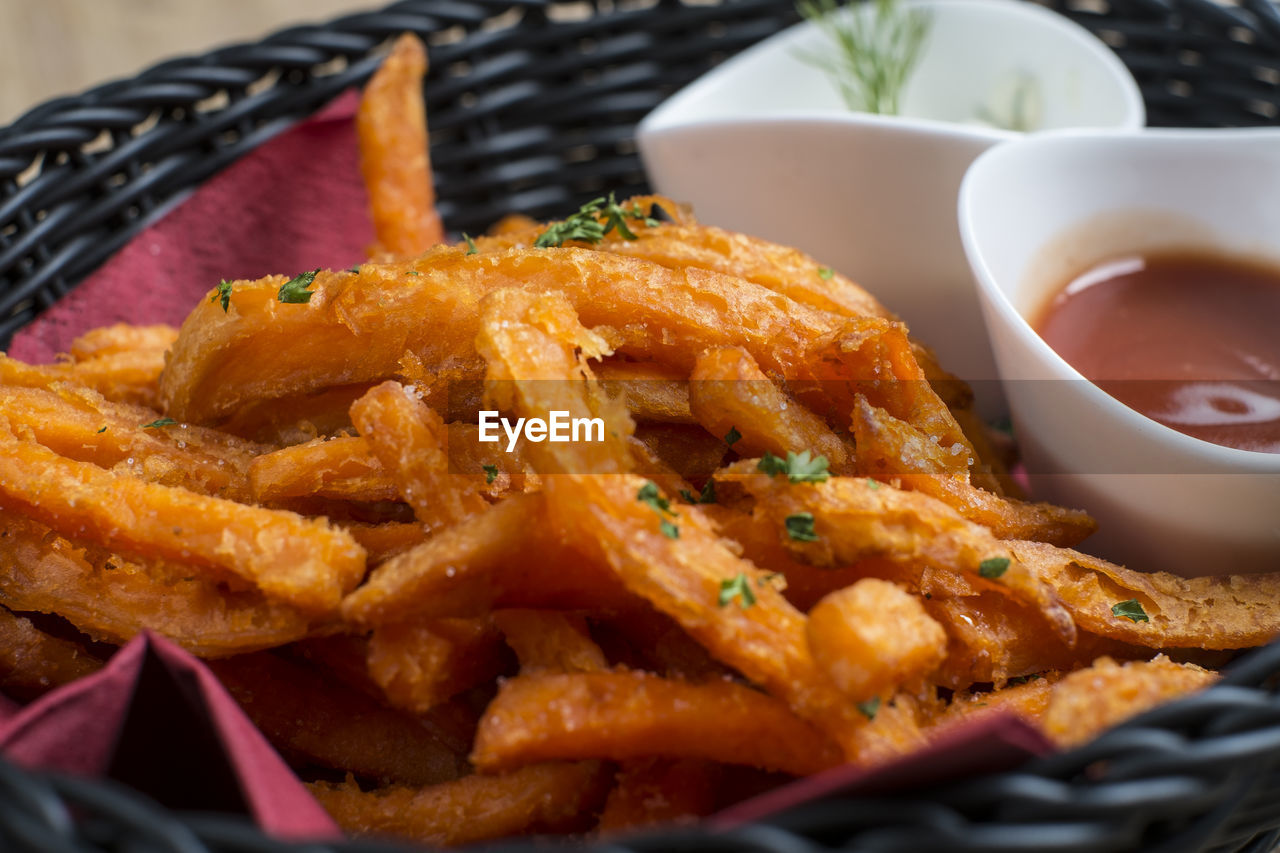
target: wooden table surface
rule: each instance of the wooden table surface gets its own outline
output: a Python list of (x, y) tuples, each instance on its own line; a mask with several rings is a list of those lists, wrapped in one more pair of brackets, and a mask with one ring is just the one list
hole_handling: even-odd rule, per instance
[(346, 13), (385, 5), (379, 0), (0, 0), (0, 124), (8, 123), (30, 107), (56, 96), (76, 93), (97, 84), (133, 74), (158, 61), (184, 54), (197, 53), (229, 42), (250, 41), (288, 25), (321, 21)]

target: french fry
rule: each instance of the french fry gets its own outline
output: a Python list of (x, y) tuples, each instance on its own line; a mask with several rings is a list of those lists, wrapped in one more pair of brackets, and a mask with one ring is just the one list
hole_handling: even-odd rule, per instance
[[(1161, 572), (1151, 573), (1133, 571), (1082, 553), (1035, 542), (1006, 542), (1011, 551), (1027, 569), (1053, 588), (1082, 630), (1148, 648), (1240, 649), (1265, 644), (1280, 634), (1280, 573), (1184, 578)], [(1131, 618), (1116, 612), (1116, 605), (1135, 600), (1141, 610), (1133, 609)]]
[(310, 620), (292, 607), (264, 600), (260, 593), (230, 591), (180, 565), (143, 565), (111, 554), (94, 560), (82, 549), (55, 535), (46, 526), (7, 509), (0, 512), (0, 602), (11, 610), (59, 614), (83, 633), (98, 640), (121, 645), (145, 629), (164, 635), (199, 657), (218, 657), (277, 646), (307, 636)]
[(902, 687), (918, 687), (945, 657), (947, 637), (942, 627), (928, 615), (920, 601), (896, 585), (879, 579), (867, 578), (823, 598), (808, 614), (807, 631), (809, 647), (816, 663), (852, 702), (862, 703), (876, 698), (887, 699)]
[(606, 359), (592, 369), (609, 396), (623, 396), (635, 420), (677, 424), (696, 424), (690, 409), (688, 385), (688, 374), (684, 371), (650, 363)]
[(318, 391), (299, 394), (247, 404), (239, 408), (217, 426), (224, 433), (279, 448), (354, 432), (349, 413), (350, 406), (370, 389), (371, 382), (335, 386)]
[(514, 607), (569, 609), (625, 606), (631, 599), (613, 577), (568, 548), (550, 523), (541, 494), (513, 496), (480, 514), (435, 535), (422, 544), (387, 561), (372, 572), (366, 583), (343, 600), (343, 618), (367, 626), (424, 618), (483, 615), (495, 608)]
[(692, 491), (687, 482), (676, 484), (675, 479), (705, 481), (723, 464), (728, 448), (721, 438), (714, 437), (701, 427), (670, 423), (650, 423), (638, 423), (631, 448), (637, 474), (641, 473), (658, 483), (671, 494), (680, 494), (680, 490)]
[(1187, 693), (1202, 689), (1216, 681), (1217, 675), (1192, 664), (1176, 664), (1161, 654), (1147, 662), (1137, 661), (1118, 664), (1108, 658), (1100, 659), (1091, 667), (1073, 672), (1054, 685), (1043, 720), (1043, 729), (1048, 736), (1065, 749), (1092, 739), (1105, 730), (1134, 715)]
[[(793, 710), (845, 748), (848, 760), (858, 758), (848, 747), (865, 720), (821, 674), (810, 655), (805, 638), (805, 617), (793, 609), (766, 580), (764, 573), (729, 550), (697, 507), (681, 507), (677, 518), (669, 521), (654, 503), (659, 496), (644, 500), (647, 482), (636, 476), (561, 475), (547, 481), (548, 509), (559, 527), (571, 533), (580, 547), (603, 565), (608, 565), (628, 589), (677, 621), (714, 656), (790, 704)], [(738, 590), (740, 599), (721, 602), (727, 591)]]
[(1071, 545), (1081, 541), (1096, 529), (1096, 523), (1084, 511), (1067, 509), (1043, 503), (1028, 503), (997, 495), (971, 485), (967, 476), (957, 475), (945, 457), (947, 453), (929, 435), (861, 399), (854, 409), (853, 428), (859, 471), (878, 479), (900, 483), (902, 487), (937, 498), (971, 521), (986, 526), (1000, 539), (1033, 539), (1057, 545)]
[(163, 353), (177, 338), (178, 328), (164, 324), (140, 326), (123, 323), (119, 323), (90, 330), (74, 339), (69, 348), (69, 355), (77, 362), (121, 353), (146, 351)]
[(46, 388), (54, 383), (65, 382), (93, 389), (110, 401), (155, 408), (159, 403), (158, 382), (165, 364), (165, 353), (158, 350), (139, 350), (114, 353), (90, 358), (81, 361), (36, 366), (23, 363), (0, 353), (0, 384), (37, 388)]
[(434, 203), (434, 191), (428, 152), (428, 136), (422, 82), (427, 69), (426, 51), (417, 37), (407, 32), (397, 39), (390, 53), (368, 83), (355, 116), (361, 169), (368, 192), (377, 243), (369, 254), (386, 253), (396, 257), (415, 257), (443, 240), (443, 227)]
[(713, 763), (694, 759), (650, 759), (630, 761), (619, 771), (616, 784), (610, 792), (600, 816), (597, 829), (602, 835), (666, 824), (689, 822), (712, 813), (716, 808), (715, 791), (721, 774), (719, 766)]
[(433, 529), (461, 521), (489, 507), (481, 493), (482, 475), (464, 476), (451, 473), (447, 450), (447, 429), (441, 417), (415, 397), (410, 390), (396, 382), (389, 381), (371, 389), (351, 406), (352, 420), (385, 470), (389, 473), (403, 499), (412, 506), (419, 521)]
[(506, 669), (506, 658), (501, 636), (489, 619), (452, 619), (381, 625), (374, 629), (369, 640), (367, 658), (369, 675), (382, 688), (391, 706), (413, 713), (424, 713), (465, 690), (492, 681)]
[(713, 658), (706, 650), (672, 619), (648, 606), (638, 604), (623, 611), (612, 613), (603, 629), (616, 631), (634, 668), (650, 670), (669, 678), (693, 682), (699, 682), (732, 677), (731, 671)]
[(399, 499), (399, 490), (364, 438), (359, 436), (341, 436), (330, 439), (317, 439), (264, 454), (254, 459), (249, 468), (248, 477), (251, 494), (256, 502), (263, 503), (292, 497), (315, 496), (345, 500), (374, 501)]
[(504, 774), (471, 776), (423, 788), (396, 786), (365, 792), (352, 780), (337, 784), (320, 782), (307, 785), (312, 794), (346, 832), (358, 836), (395, 836), (427, 844), (454, 846), (538, 831), (549, 832), (585, 829), (607, 792), (612, 773), (602, 762), (553, 763), (527, 766)]
[(198, 566), (250, 581), (270, 597), (316, 613), (336, 609), (342, 595), (357, 584), (365, 572), (365, 552), (348, 534), (325, 523), (283, 511), (269, 510), (147, 482), (62, 457), (34, 442), (21, 440), (0, 427), (0, 494), (9, 508), (17, 508), (60, 533), (110, 549)]
[(689, 382), (690, 411), (711, 435), (720, 439), (734, 429), (742, 436), (733, 448), (743, 455), (763, 455), (766, 451), (785, 458), (788, 451), (799, 452), (807, 450), (827, 458), (832, 474), (854, 474), (852, 454), (841, 439), (815, 414), (793, 399), (766, 376), (747, 352), (739, 348), (709, 349), (698, 357)]
[(375, 567), (389, 559), (407, 551), (423, 542), (429, 533), (420, 523), (410, 522), (399, 522), (365, 523), (348, 521), (340, 524), (367, 552), (367, 562), (370, 567)]
[(108, 401), (92, 389), (65, 383), (52, 383), (47, 389), (0, 385), (0, 411), (34, 440), (65, 457), (124, 472), (149, 482), (182, 487), (207, 495), (243, 499), (248, 496), (247, 474), (254, 457), (267, 448), (208, 429), (182, 424), (165, 424), (155, 410)]
[(1014, 713), (1029, 723), (1041, 728), (1056, 683), (1060, 680), (1062, 674), (1054, 670), (1021, 679), (1017, 682), (988, 691), (976, 692), (965, 691), (954, 694), (950, 704), (934, 721), (935, 728), (940, 729), (987, 714), (1005, 711)]
[(212, 661), (210, 667), (256, 726), (287, 758), (300, 765), (312, 764), (348, 770), (384, 783), (429, 784), (455, 779), (467, 772), (466, 757), (459, 755), (416, 718), (382, 707), (360, 692), (343, 689), (307, 665), (266, 652)]
[[(836, 477), (820, 483), (789, 484), (786, 477), (772, 477), (759, 473), (743, 473), (741, 483), (758, 498), (757, 513), (772, 521), (786, 547), (801, 559), (819, 566), (848, 565), (870, 556), (965, 574), (970, 582), (1003, 590), (1040, 610), (1053, 630), (1069, 645), (1076, 639), (1075, 623), (1051, 586), (1022, 564), (1006, 542), (995, 538), (987, 529), (964, 519), (944, 504), (922, 494), (907, 492), (870, 480)], [(752, 472), (750, 460), (736, 464), (730, 471)], [(805, 529), (788, 528), (788, 518), (807, 522)]]
[(10, 695), (25, 699), (33, 699), (56, 687), (97, 671), (103, 662), (89, 652), (82, 644), (50, 635), (39, 629), (28, 619), (15, 614), (6, 608), (0, 606), (0, 689)]
[(618, 760), (658, 756), (699, 758), (805, 775), (840, 762), (840, 751), (817, 730), (795, 716), (785, 703), (730, 680), (692, 684), (634, 671), (593, 673), (524, 673), (503, 683), (480, 723), (471, 759), (478, 769), (489, 772), (547, 760), (600, 758)]
[(591, 638), (586, 619), (580, 615), (538, 610), (510, 609), (495, 612), (492, 619), (520, 661), (522, 671), (550, 670), (556, 672), (594, 672), (606, 670), (608, 665), (601, 649)]

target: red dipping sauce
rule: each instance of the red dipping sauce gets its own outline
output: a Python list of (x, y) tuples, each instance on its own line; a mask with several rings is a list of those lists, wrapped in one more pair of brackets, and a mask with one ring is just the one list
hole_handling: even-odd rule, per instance
[(1245, 450), (1280, 453), (1280, 269), (1219, 255), (1162, 253), (1121, 257), (1101, 263), (1073, 279), (1052, 298), (1033, 325), (1050, 346), (1080, 372), (1113, 397), (1154, 420), (1199, 439)]

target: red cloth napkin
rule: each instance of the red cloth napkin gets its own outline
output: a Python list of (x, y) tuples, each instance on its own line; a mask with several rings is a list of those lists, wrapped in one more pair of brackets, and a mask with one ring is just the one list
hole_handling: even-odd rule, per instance
[(340, 834), (336, 826), (203, 663), (164, 638), (145, 632), (117, 652), (103, 669), (46, 695), (0, 723), (0, 750), (7, 759), (24, 766), (50, 768), (74, 774), (109, 777), (136, 787), (168, 808), (232, 812), (250, 815), (264, 830), (285, 838), (334, 838)]
[[(361, 261), (372, 238), (352, 119), (356, 98), (349, 93), (309, 120), (275, 138), (208, 181), (162, 219), (142, 232), (77, 289), (16, 336), (10, 354), (30, 362), (50, 362), (85, 330), (112, 322), (180, 324), (192, 305), (222, 279), (251, 278), (323, 267), (340, 268)], [(141, 789), (169, 806), (250, 813), (268, 832), (292, 837), (333, 835), (336, 828), (203, 665), (162, 638), (144, 635), (120, 650), (103, 671), (53, 692), (21, 711), (0, 696), (0, 749), (10, 760), (84, 774), (112, 776)], [(742, 804), (720, 816), (712, 825), (726, 827), (761, 818), (799, 802), (840, 792), (879, 792), (945, 781), (984, 771), (1006, 769), (1052, 748), (1039, 733), (1010, 715), (994, 715), (950, 733), (926, 751), (872, 771), (840, 768), (785, 787)]]

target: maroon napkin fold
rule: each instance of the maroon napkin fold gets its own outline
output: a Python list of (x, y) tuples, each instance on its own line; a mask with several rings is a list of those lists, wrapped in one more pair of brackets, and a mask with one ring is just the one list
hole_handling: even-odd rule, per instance
[(17, 764), (89, 776), (105, 776), (135, 787), (171, 809), (233, 812), (251, 816), (265, 831), (285, 838), (331, 838), (339, 836), (337, 827), (203, 663), (162, 637), (145, 632), (118, 651), (102, 670), (50, 693), (0, 723), (0, 753)]
[[(275, 273), (293, 274), (318, 267), (339, 268), (360, 262), (372, 238), (352, 119), (357, 98), (349, 92), (311, 119), (273, 139), (211, 179), (159, 221), (145, 229), (92, 276), (15, 337), (10, 354), (30, 362), (50, 362), (84, 331), (113, 322), (179, 324), (196, 302), (222, 279), (253, 278)], [(285, 837), (333, 837), (336, 827), (203, 664), (162, 638), (145, 633), (119, 651), (102, 671), (59, 689), (21, 710), (0, 695), (0, 753), (21, 764), (115, 778), (140, 789), (172, 808), (234, 811), (250, 815), (268, 832)], [(1011, 715), (994, 714), (952, 730), (922, 752), (871, 770), (843, 767), (794, 783), (734, 807), (711, 820), (715, 829), (760, 819), (801, 802), (842, 793), (882, 793), (1009, 768), (1052, 748), (1041, 734)]]

